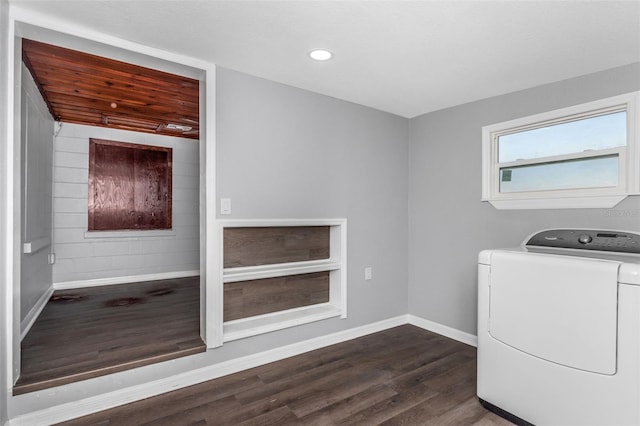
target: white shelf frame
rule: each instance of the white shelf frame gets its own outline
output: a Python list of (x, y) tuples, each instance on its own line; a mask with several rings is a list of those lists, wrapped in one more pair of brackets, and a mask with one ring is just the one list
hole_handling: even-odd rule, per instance
[(220, 265), (224, 265), (223, 238), (225, 228), (242, 227), (277, 227), (328, 226), (330, 230), (330, 257), (327, 259), (244, 267), (225, 268), (221, 270), (219, 281), (220, 285), (217, 293), (222, 301), (224, 296), (224, 284), (248, 280), (270, 278), (318, 272), (329, 272), (329, 302), (269, 313), (220, 323), (223, 342), (227, 342), (313, 322), (335, 317), (346, 318), (347, 314), (347, 241), (347, 219), (233, 219), (231, 220), (219, 220), (220, 244)]
[(338, 270), (341, 266), (340, 262), (333, 259), (324, 259), (315, 261), (306, 261), (266, 265), (243, 267), (225, 268), (223, 271), (223, 283), (229, 283), (250, 280), (279, 277), (302, 274)]

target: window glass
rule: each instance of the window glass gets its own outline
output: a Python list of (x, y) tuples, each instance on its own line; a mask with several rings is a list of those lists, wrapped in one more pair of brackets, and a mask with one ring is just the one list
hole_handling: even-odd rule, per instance
[(505, 193), (529, 191), (538, 191), (566, 189), (614, 187), (618, 185), (619, 162), (617, 154), (605, 156), (577, 159), (504, 168), (500, 168), (500, 192)]
[[(592, 150), (599, 150), (620, 147), (626, 145), (627, 130), (626, 125), (627, 119), (626, 110), (602, 115), (593, 116), (573, 121), (536, 128), (499, 136), (498, 141), (498, 159), (499, 163), (577, 153)], [(555, 170), (568, 169), (566, 165), (559, 168), (554, 166)], [(550, 170), (546, 165), (541, 170)], [(575, 186), (564, 186), (571, 188)]]

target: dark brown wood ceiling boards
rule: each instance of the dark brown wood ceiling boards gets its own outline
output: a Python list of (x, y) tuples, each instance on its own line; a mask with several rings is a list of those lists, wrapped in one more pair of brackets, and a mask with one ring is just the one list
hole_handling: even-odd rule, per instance
[(37, 84), (54, 119), (65, 122), (184, 137), (194, 139), (199, 139), (199, 81), (185, 77), (39, 42), (22, 39), (23, 60)]

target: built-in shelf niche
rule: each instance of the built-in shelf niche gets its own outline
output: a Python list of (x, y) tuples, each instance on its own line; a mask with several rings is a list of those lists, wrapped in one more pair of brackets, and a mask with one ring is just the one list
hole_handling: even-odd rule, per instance
[(312, 220), (233, 220), (221, 221), (224, 298), (223, 338), (225, 342), (307, 323), (335, 317), (346, 318), (346, 219), (316, 219)]

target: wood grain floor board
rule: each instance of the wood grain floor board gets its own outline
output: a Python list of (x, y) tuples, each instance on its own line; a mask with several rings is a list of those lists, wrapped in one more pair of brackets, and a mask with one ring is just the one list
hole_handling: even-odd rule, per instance
[(336, 377), (341, 377), (346, 374), (352, 369), (352, 365), (345, 359), (339, 359), (313, 366), (310, 364), (308, 371), (300, 371), (293, 373), (289, 376), (285, 376), (276, 381), (272, 381), (256, 388), (245, 391), (236, 395), (239, 400), (244, 403), (254, 402), (261, 399), (274, 397), (285, 398), (294, 398), (298, 396), (298, 392), (303, 391), (310, 386), (320, 386), (330, 381)]
[[(277, 426), (300, 425), (301, 423), (293, 413), (285, 406), (283, 406), (271, 411), (260, 415), (251, 419), (249, 419), (237, 424), (239, 426)], [(230, 425), (235, 423), (225, 423)], [(213, 425), (217, 423), (209, 423)]]
[(300, 419), (305, 425), (319, 425), (336, 424), (377, 403), (397, 395), (397, 392), (392, 389), (385, 384), (379, 384), (368, 388), (356, 394), (328, 405), (305, 416)]
[(416, 385), (402, 389), (394, 389), (397, 394), (393, 396), (378, 402), (360, 411), (338, 423), (341, 425), (378, 425), (388, 420), (396, 417), (425, 401), (437, 396), (438, 394), (421, 384)]
[[(475, 425), (483, 421), (488, 412), (479, 404), (475, 395), (472, 396), (456, 406), (456, 407), (437, 417), (436, 423), (441, 426)], [(486, 424), (510, 425), (511, 423), (503, 419), (494, 419), (494, 423), (488, 423)]]
[[(69, 290), (56, 291), (23, 341), (21, 347), (21, 375), (13, 391), (14, 395), (48, 388), (205, 351), (205, 346), (199, 335), (199, 277), (184, 278)], [(141, 303), (112, 306), (113, 300), (138, 299)], [(60, 297), (78, 296), (78, 300), (64, 301)]]
[(298, 398), (288, 405), (294, 414), (301, 418), (336, 403), (354, 396), (367, 389), (384, 383), (391, 377), (391, 373), (382, 369), (361, 368), (353, 367), (349, 375), (334, 379), (318, 386), (312, 386), (310, 393)]
[(503, 426), (511, 423), (484, 409), (476, 398), (476, 349), (410, 325), (405, 325), (199, 384), (62, 423), (68, 426), (111, 425), (235, 425), (283, 426), (294, 425), (316, 426), (339, 425), (454, 425)]
[(227, 397), (192, 407), (187, 410), (175, 411), (169, 415), (160, 417), (158, 416), (150, 420), (143, 417), (135, 424), (138, 425), (153, 426), (164, 425), (168, 426), (200, 424), (212, 424), (212, 422), (221, 422), (230, 417), (235, 413), (242, 409), (241, 405), (232, 396)]

